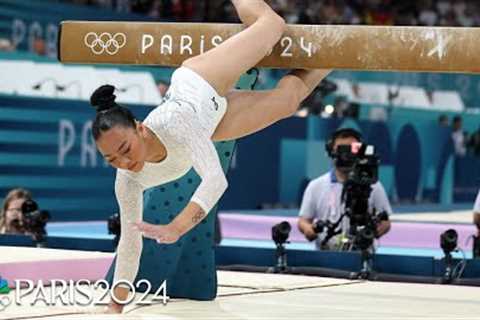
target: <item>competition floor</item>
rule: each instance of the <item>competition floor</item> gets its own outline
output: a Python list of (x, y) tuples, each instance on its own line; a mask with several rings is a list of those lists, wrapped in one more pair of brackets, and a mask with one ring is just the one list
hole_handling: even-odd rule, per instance
[[(479, 289), (475, 287), (464, 287), (448, 285), (406, 284), (395, 283), (356, 281), (330, 278), (218, 271), (219, 293), (216, 301), (204, 302), (174, 299), (165, 305), (158, 303), (148, 306), (129, 306), (123, 315), (112, 315), (98, 314), (98, 308), (60, 305), (46, 306), (42, 301), (33, 306), (28, 303), (34, 299), (30, 294), (23, 298), (21, 305), (10, 304), (7, 308), (0, 307), (0, 319), (169, 319), (306, 319), (480, 319)], [(14, 247), (0, 247), (0, 276), (11, 281), (20, 277), (36, 281), (54, 277), (60, 279), (101, 279), (110, 265), (113, 254), (109, 253)], [(400, 254), (411, 253), (417, 255), (436, 255), (437, 249), (421, 247), (426, 240), (437, 240), (439, 231), (450, 225), (459, 228), (471, 228), (471, 214), (468, 210), (448, 213), (430, 212), (395, 215), (391, 217), (393, 222), (392, 235), (395, 239), (394, 230), (404, 232), (409, 230), (414, 234), (421, 230), (429, 229), (430, 237), (422, 240), (418, 237), (411, 238), (412, 247), (396, 247), (380, 246), (379, 250), (389, 250)], [(252, 216), (248, 217), (249, 227), (242, 226), (242, 216), (229, 213), (221, 214), (223, 232), (232, 237), (225, 237), (221, 244), (260, 247), (273, 245), (267, 240), (271, 222), (280, 217), (259, 218), (254, 229), (252, 221)], [(49, 235), (76, 237), (110, 238), (106, 231), (106, 222), (50, 224)], [(248, 232), (261, 235), (255, 240), (235, 239), (236, 230), (229, 228), (229, 223), (239, 228), (249, 237)], [(298, 235), (292, 234), (292, 247), (307, 248), (310, 244), (294, 240)], [(13, 301), (15, 290), (6, 295), (0, 295), (0, 299), (8, 297)], [(47, 287), (46, 294), (50, 295), (51, 287)], [(474, 230), (464, 229), (466, 235)], [(101, 292), (95, 291), (97, 297)], [(393, 238), (391, 243), (397, 243)]]
[[(60, 305), (46, 306), (41, 302), (32, 307), (28, 303), (34, 300), (33, 296), (23, 297), (20, 306), (12, 304), (0, 312), (0, 319), (157, 319), (161, 320), (192, 319), (362, 319), (480, 319), (479, 288), (470, 287), (408, 284), (355, 281), (329, 278), (219, 271), (219, 296), (215, 301), (203, 302), (173, 299), (165, 305), (159, 303), (148, 306), (128, 306), (125, 314), (119, 315), (94, 314), (100, 308)], [(4, 258), (8, 253), (8, 262), (36, 262), (49, 261), (53, 265), (67, 258), (79, 261), (95, 258), (110, 258), (112, 254), (106, 253), (45, 249), (0, 247), (0, 253)], [(4, 296), (14, 299), (15, 292), (13, 291)]]

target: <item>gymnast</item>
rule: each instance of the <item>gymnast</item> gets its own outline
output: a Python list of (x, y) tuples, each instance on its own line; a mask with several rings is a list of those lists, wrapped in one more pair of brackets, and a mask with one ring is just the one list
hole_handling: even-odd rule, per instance
[[(262, 0), (231, 0), (246, 29), (228, 39), (218, 46), (200, 55), (188, 59), (172, 74), (171, 85), (162, 104), (149, 113), (143, 122), (137, 121), (130, 111), (115, 102), (114, 87), (107, 85), (99, 88), (91, 95), (91, 103), (97, 111), (92, 130), (97, 147), (107, 161), (117, 169), (115, 191), (120, 210), (122, 231), (118, 247), (114, 278), (114, 283), (120, 280), (134, 281), (138, 272), (142, 246), (142, 236), (153, 239), (160, 243), (171, 244), (198, 224), (214, 206), (227, 188), (227, 181), (212, 141), (225, 141), (247, 136), (295, 113), (301, 103), (331, 70), (294, 70), (279, 80), (275, 89), (266, 91), (251, 91), (231, 90), (241, 75), (253, 67), (268, 54), (280, 39), (286, 27), (284, 20), (279, 16)], [(155, 225), (142, 222), (143, 208), (143, 190), (163, 184), (185, 175), (193, 167), (201, 178), (201, 182), (186, 207), (168, 225)], [(114, 295), (121, 300), (128, 298), (129, 288), (119, 285), (114, 288)], [(121, 313), (124, 305), (111, 301), (106, 313)]]

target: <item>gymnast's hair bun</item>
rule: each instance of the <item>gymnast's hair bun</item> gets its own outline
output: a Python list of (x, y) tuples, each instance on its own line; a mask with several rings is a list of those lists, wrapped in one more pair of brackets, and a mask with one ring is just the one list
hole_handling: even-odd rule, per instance
[(115, 89), (115, 87), (111, 85), (102, 85), (94, 91), (90, 98), (90, 104), (99, 112), (107, 110), (116, 107), (117, 105), (115, 101), (116, 97), (113, 93)]

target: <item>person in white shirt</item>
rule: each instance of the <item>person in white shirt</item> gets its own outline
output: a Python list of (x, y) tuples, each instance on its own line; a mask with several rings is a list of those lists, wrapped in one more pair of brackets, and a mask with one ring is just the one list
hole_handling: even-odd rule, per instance
[[(231, 91), (241, 75), (253, 67), (268, 54), (280, 39), (285, 29), (285, 22), (263, 0), (231, 0), (242, 22), (246, 25), (245, 29), (211, 50), (187, 60), (173, 73), (170, 86), (162, 104), (153, 110), (143, 122), (137, 121), (129, 110), (115, 103), (114, 87), (106, 85), (99, 88), (91, 96), (91, 103), (98, 111), (92, 126), (92, 131), (97, 147), (104, 157), (117, 171), (115, 190), (120, 209), (121, 225), (121, 235), (117, 251), (114, 281), (123, 280), (133, 282), (138, 272), (142, 246), (142, 236), (153, 239), (160, 243), (173, 243), (199, 223), (215, 205), (227, 188), (227, 182), (212, 140), (231, 140), (249, 135), (295, 113), (302, 102), (331, 70), (295, 70), (281, 79), (275, 89), (266, 91)], [(167, 225), (155, 225), (142, 222), (144, 190), (177, 179), (189, 171), (193, 167), (201, 178), (201, 182), (186, 207)], [(123, 302), (130, 292), (127, 287), (115, 286), (114, 295)], [(107, 312), (117, 313), (122, 312), (124, 306), (111, 301)]]
[[(317, 222), (333, 224), (337, 222), (345, 210), (345, 206), (341, 198), (345, 182), (352, 167), (343, 167), (339, 166), (336, 160), (336, 152), (339, 145), (351, 145), (362, 141), (360, 132), (350, 128), (345, 128), (335, 131), (326, 146), (328, 154), (334, 159), (335, 167), (329, 172), (311, 181), (308, 185), (304, 193), (299, 214), (298, 227), (300, 231), (304, 234), (307, 240), (314, 241), (318, 250), (343, 250), (350, 226), (350, 222), (347, 216), (344, 218), (338, 227), (340, 233), (328, 239), (326, 227), (322, 232), (318, 233), (314, 230)], [(381, 182), (377, 182), (371, 186), (372, 190), (369, 199), (369, 209), (371, 214), (374, 208), (377, 214), (383, 212), (390, 215), (392, 211), (388, 198)], [(376, 236), (379, 237), (388, 232), (390, 228), (390, 221), (386, 219), (379, 222), (376, 229)]]

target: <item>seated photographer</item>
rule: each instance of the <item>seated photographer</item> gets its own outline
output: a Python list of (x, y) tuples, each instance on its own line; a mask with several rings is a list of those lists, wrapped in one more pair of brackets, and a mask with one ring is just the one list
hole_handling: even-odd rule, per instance
[(0, 216), (0, 234), (22, 234), (22, 235), (27, 233), (24, 227), (23, 222), (23, 218), (22, 207), (23, 203), (27, 200), (31, 200), (32, 197), (30, 192), (24, 189), (20, 188), (16, 188), (11, 190), (6, 196), (3, 203), (2, 210)]
[[(373, 243), (373, 238), (379, 238), (390, 230), (390, 222), (388, 218), (392, 211), (386, 192), (378, 179), (378, 159), (373, 152), (373, 146), (362, 145), (362, 138), (360, 132), (349, 128), (336, 130), (326, 144), (326, 148), (329, 155), (333, 160), (334, 168), (329, 172), (311, 181), (308, 185), (304, 193), (299, 215), (298, 228), (310, 242), (316, 239), (316, 247), (321, 250), (346, 250), (362, 248), (363, 244), (358, 244), (352, 234), (351, 226), (360, 233), (370, 229), (367, 244), (369, 248)], [(363, 204), (364, 212), (360, 212)], [(360, 197), (364, 193), (364, 198)]]

